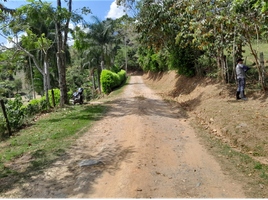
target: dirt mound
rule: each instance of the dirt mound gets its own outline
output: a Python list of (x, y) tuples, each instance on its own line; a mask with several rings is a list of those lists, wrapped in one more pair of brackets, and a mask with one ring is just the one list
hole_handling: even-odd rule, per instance
[(245, 153), (252, 157), (256, 160), (263, 164), (268, 164), (268, 134), (268, 103), (267, 94), (263, 94), (248, 90), (246, 94), (249, 99), (248, 101), (237, 100), (235, 99), (236, 87), (235, 85), (228, 85), (220, 83), (215, 79), (199, 77), (190, 78), (176, 74), (173, 70), (168, 72), (155, 73), (149, 72), (143, 76), (145, 83), (165, 98), (178, 102), (185, 110), (189, 111), (190, 116), (196, 118), (201, 125), (206, 129), (211, 136), (218, 138), (239, 152)]

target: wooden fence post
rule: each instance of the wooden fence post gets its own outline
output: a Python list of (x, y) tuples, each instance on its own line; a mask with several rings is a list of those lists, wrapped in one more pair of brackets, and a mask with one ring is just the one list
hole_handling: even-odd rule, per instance
[(55, 107), (55, 103), (54, 92), (52, 88), (51, 92), (52, 96), (53, 107)]
[(263, 52), (260, 52), (260, 61), (262, 76), (263, 84), (265, 87), (265, 72), (264, 61)]
[(10, 137), (11, 135), (11, 131), (9, 123), (6, 112), (4, 102), (2, 98), (0, 101), (3, 113), (6, 120), (8, 132), (9, 134)]

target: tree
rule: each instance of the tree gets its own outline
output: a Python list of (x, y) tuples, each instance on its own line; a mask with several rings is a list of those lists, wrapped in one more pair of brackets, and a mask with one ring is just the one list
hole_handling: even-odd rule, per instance
[[(21, 42), (16, 41), (16, 42), (12, 41), (12, 38), (9, 39), (15, 44), (15, 55), (20, 56), (22, 52), (33, 60), (40, 73), (42, 74), (44, 83), (44, 90), (46, 94), (46, 99), (49, 103), (48, 95), (49, 83), (49, 72), (47, 54), (49, 48), (51, 47), (52, 41), (46, 38), (44, 33), (41, 32), (44, 26), (41, 25), (44, 24), (39, 22), (45, 22), (48, 24), (52, 22), (52, 19), (47, 18), (47, 15), (52, 15), (53, 11), (51, 4), (39, 2), (33, 2), (29, 5), (21, 6), (14, 15), (12, 20), (9, 24), (9, 28), (16, 36), (20, 32), (25, 31), (27, 34), (27, 36), (21, 36)], [(43, 71), (39, 66), (38, 62), (35, 57), (33, 53), (29, 52), (35, 50), (40, 50), (44, 56)], [(30, 29), (37, 30), (35, 35)], [(37, 26), (38, 22), (41, 26)]]
[(14, 88), (17, 92), (18, 94), (18, 91), (22, 89), (22, 83), (21, 79), (16, 79), (14, 82)]
[(125, 8), (125, 12), (126, 12), (133, 16), (134, 19), (139, 13), (142, 2), (142, 0), (138, 1), (140, 0), (117, 0), (116, 3), (119, 6), (123, 6)]
[(113, 34), (114, 30), (113, 29), (113, 25), (112, 20), (100, 21), (99, 17), (93, 16), (94, 24), (93, 22), (90, 26), (89, 24), (89, 31), (86, 36), (94, 41), (93, 45), (99, 46), (101, 50), (101, 69), (103, 70), (105, 66), (104, 65), (105, 52), (107, 52), (107, 44), (111, 43), (112, 42), (114, 38)]
[[(182, 26), (187, 26), (188, 21), (191, 16), (185, 16), (185, 10), (189, 4), (185, 0), (178, 1), (174, 0), (156, 1), (148, 0), (144, 0), (141, 7), (135, 23), (136, 27), (136, 31), (139, 33), (138, 39), (141, 45), (151, 51), (151, 49), (155, 52), (149, 52), (152, 56), (154, 55), (156, 60), (156, 55), (153, 53), (157, 53), (164, 49), (169, 53), (167, 61), (168, 61), (169, 69), (177, 69), (178, 73), (189, 76), (193, 76), (195, 73), (195, 63), (199, 56), (203, 53), (193, 45), (183, 45), (184, 39), (180, 38), (176, 42), (176, 36), (181, 32)], [(171, 8), (175, 5), (178, 5), (180, 12)], [(159, 68), (155, 66), (152, 68), (156, 69)]]
[[(61, 0), (57, 0), (57, 9), (56, 13), (55, 24), (57, 40), (57, 64), (59, 77), (60, 97), (60, 106), (62, 106), (69, 103), (68, 100), (67, 92), (66, 75), (66, 62), (67, 42), (69, 30), (69, 24), (71, 20), (76, 23), (80, 22), (83, 19), (78, 15), (72, 13), (72, 0), (68, 0), (68, 9), (62, 7), (61, 2)], [(85, 14), (91, 13), (89, 9), (84, 7), (83, 9), (82, 7), (82, 13)]]
[(237, 35), (245, 44), (249, 46), (251, 53), (254, 57), (258, 71), (259, 77), (263, 91), (265, 91), (265, 85), (261, 70), (260, 61), (258, 55), (258, 51), (255, 49), (253, 49), (252, 43), (254, 36), (257, 36), (257, 41), (260, 36), (267, 36), (267, 32), (268, 28), (267, 26), (268, 22), (267, 2), (263, 0), (260, 1), (256, 0), (241, 0), (243, 1), (234, 0), (231, 7), (232, 13), (231, 18), (233, 22), (237, 27), (236, 31)]
[(84, 41), (91, 45), (99, 48), (101, 53), (101, 64), (100, 62), (101, 69), (97, 71), (99, 85), (99, 89), (101, 92), (100, 81), (100, 75), (102, 70), (105, 69), (105, 57), (106, 59), (106, 68), (110, 58), (109, 57), (109, 45), (111, 45), (114, 41), (115, 43), (114, 28), (114, 24), (113, 20), (109, 19), (102, 21), (95, 16), (93, 16), (94, 23), (93, 23), (88, 26), (89, 30), (90, 31), (86, 33), (86, 38)]
[(101, 91), (100, 75), (102, 70), (101, 67), (101, 56), (102, 52), (101, 52), (100, 48), (98, 48), (93, 46), (84, 51), (83, 56), (84, 54), (84, 59), (82, 60), (84, 69), (85, 68), (88, 68), (92, 77), (93, 89), (93, 94), (94, 96), (94, 91), (96, 87), (95, 80), (95, 70), (97, 73), (97, 78), (99, 91)]

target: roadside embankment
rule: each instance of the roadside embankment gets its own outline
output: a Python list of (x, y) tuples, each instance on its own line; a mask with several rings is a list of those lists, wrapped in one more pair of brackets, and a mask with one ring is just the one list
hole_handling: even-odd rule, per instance
[[(268, 174), (266, 170), (268, 163), (268, 95), (248, 90), (246, 95), (249, 99), (248, 101), (236, 100), (235, 95), (236, 89), (236, 85), (229, 85), (221, 83), (215, 79), (200, 77), (187, 78), (187, 77), (178, 75), (174, 70), (167, 72), (155, 73), (149, 72), (143, 75), (144, 82), (165, 99), (173, 102), (177, 102), (187, 112), (192, 123), (202, 129), (207, 138), (219, 141), (221, 145), (229, 148), (228, 152), (234, 152), (238, 153), (242, 156), (246, 156), (252, 162), (252, 166), (245, 166), (245, 170), (241, 172), (246, 172), (250, 176), (256, 175), (256, 180), (268, 182)], [(239, 162), (235, 165), (239, 166)], [(242, 163), (248, 164), (242, 161)]]

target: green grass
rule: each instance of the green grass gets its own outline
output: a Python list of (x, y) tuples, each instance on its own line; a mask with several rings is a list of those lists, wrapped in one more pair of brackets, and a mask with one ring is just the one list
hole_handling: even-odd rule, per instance
[(32, 158), (31, 163), (31, 167), (36, 168), (44, 168), (59, 156), (65, 153), (65, 150), (71, 145), (73, 141), (86, 131), (87, 131), (94, 121), (101, 119), (108, 107), (101, 105), (84, 105), (82, 106), (78, 105), (76, 106), (70, 106), (58, 109), (54, 112), (49, 114), (49, 116), (39, 120), (30, 127), (23, 129), (12, 137), (0, 143), (1, 147), (0, 154), (0, 177), (5, 177), (15, 175), (17, 175), (17, 172), (10, 170), (5, 164), (12, 160), (20, 157), (24, 155), (30, 154)]
[[(58, 159), (65, 154), (66, 151), (75, 141), (81, 135), (86, 132), (95, 121), (100, 120), (109, 109), (108, 104), (104, 104), (100, 105), (83, 105), (67, 106), (64, 108), (58, 108), (32, 124), (16, 133), (12, 137), (0, 142), (0, 179), (3, 183), (0, 189), (0, 193), (15, 187), (17, 182), (22, 183), (32, 176), (40, 173)], [(99, 100), (108, 103), (113, 99), (111, 97), (115, 98), (123, 93), (124, 89), (124, 86), (128, 84), (130, 76), (126, 81), (111, 94), (107, 97)], [(11, 163), (17, 159), (26, 159), (26, 163), (28, 160), (29, 166), (26, 165), (23, 170), (16, 171)]]

